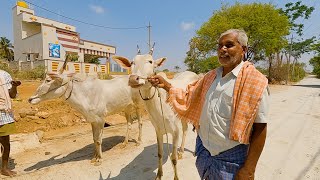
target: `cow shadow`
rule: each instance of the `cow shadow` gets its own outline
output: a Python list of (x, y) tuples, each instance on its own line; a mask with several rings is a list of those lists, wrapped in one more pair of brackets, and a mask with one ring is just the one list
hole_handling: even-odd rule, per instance
[[(103, 179), (101, 175), (99, 179), (100, 180), (119, 180), (128, 179), (132, 180), (149, 179), (153, 179), (156, 177), (156, 173), (154, 172), (158, 167), (158, 144), (154, 144), (149, 146), (144, 147), (143, 151), (137, 156), (128, 164), (123, 168), (122, 168), (120, 172), (117, 176), (110, 178), (111, 172), (107, 178), (108, 179)], [(168, 161), (167, 145), (168, 144), (164, 143), (163, 164), (164, 164)], [(172, 146), (171, 144), (169, 145), (170, 151), (172, 151)]]
[[(149, 146), (144, 147), (143, 151), (137, 156), (128, 164), (123, 168), (120, 171), (119, 175), (112, 177), (112, 172), (109, 173), (108, 177), (106, 177), (106, 179), (103, 178), (101, 173), (100, 171), (100, 175), (99, 180), (121, 180), (127, 179), (134, 180), (149, 179), (153, 179), (156, 177), (156, 173), (158, 168), (158, 144), (154, 144)], [(163, 148), (164, 149), (163, 158), (163, 164), (164, 164), (169, 160), (170, 161), (167, 150), (167, 145), (165, 142)], [(172, 146), (173, 145), (169, 144), (169, 149), (171, 153), (172, 151)], [(191, 151), (185, 148), (185, 152), (191, 152)], [(169, 173), (164, 171), (163, 173)], [(179, 160), (178, 163), (179, 165)]]
[[(68, 155), (61, 158), (55, 159), (61, 155), (56, 155), (51, 157), (47, 160), (41, 161), (25, 169), (24, 170), (24, 171), (28, 171), (37, 170), (47, 167), (59, 164), (63, 164), (69, 162), (86, 160), (90, 160), (92, 158), (94, 150), (94, 146), (93, 143), (84, 147), (69, 154)], [(125, 138), (122, 136), (114, 136), (112, 137), (108, 137), (103, 139), (102, 142), (102, 152), (108, 151), (118, 144), (122, 143), (123, 142)]]

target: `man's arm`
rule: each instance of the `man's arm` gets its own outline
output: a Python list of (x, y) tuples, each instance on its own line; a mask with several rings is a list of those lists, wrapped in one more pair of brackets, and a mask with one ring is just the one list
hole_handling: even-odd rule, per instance
[(245, 180), (254, 179), (254, 175), (257, 163), (264, 147), (267, 131), (267, 123), (254, 123), (253, 126), (253, 131), (251, 136), (250, 145), (250, 146), (247, 158), (244, 165), (239, 171), (237, 175), (237, 180)]

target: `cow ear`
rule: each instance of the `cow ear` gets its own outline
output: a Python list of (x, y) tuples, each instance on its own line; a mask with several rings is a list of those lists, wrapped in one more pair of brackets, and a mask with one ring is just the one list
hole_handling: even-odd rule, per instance
[(155, 60), (155, 67), (159, 67), (163, 65), (163, 64), (166, 60), (166, 58), (164, 57), (162, 58), (158, 58), (160, 59)]
[(67, 77), (72, 77), (77, 73), (69, 73), (68, 72)]
[(112, 56), (112, 59), (119, 64), (122, 68), (126, 69), (130, 69), (131, 65), (130, 61), (126, 58), (125, 57), (117, 56), (113, 55), (115, 56)]
[(56, 80), (57, 79), (61, 79), (60, 75), (55, 73), (49, 73), (47, 74), (51, 79)]

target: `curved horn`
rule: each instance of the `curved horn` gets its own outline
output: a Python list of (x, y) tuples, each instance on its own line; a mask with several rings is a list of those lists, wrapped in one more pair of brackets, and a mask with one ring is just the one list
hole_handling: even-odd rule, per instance
[(67, 59), (69, 58), (66, 57), (62, 67), (59, 71), (60, 74), (64, 73), (62, 72), (66, 69), (67, 63)]
[(141, 53), (141, 52), (138, 45), (137, 46), (137, 54), (140, 55)]
[(152, 47), (149, 52), (150, 55), (152, 55), (154, 50), (155, 42), (154, 42)]

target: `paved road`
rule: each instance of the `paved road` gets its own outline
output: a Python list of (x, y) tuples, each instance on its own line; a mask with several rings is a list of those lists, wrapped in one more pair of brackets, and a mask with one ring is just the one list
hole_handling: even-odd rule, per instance
[[(151, 124), (149, 121), (145, 121), (143, 128), (143, 144), (136, 146), (134, 142), (130, 142), (126, 148), (122, 148), (121, 143), (124, 139), (124, 135), (126, 129), (124, 125), (106, 128), (103, 137), (103, 155), (104, 161), (101, 166), (96, 167), (90, 164), (89, 160), (93, 150), (90, 126), (83, 127), (82, 129), (74, 130), (71, 135), (62, 135), (58, 134), (54, 139), (44, 141), (38, 148), (21, 153), (13, 155), (14, 163), (19, 174), (15, 179), (87, 179), (102, 180), (107, 179), (118, 180), (131, 179), (129, 180), (154, 179), (157, 169), (157, 149), (155, 133)], [(298, 85), (281, 87), (275, 85), (271, 89), (272, 97), (271, 101), (270, 114), (268, 129), (268, 137), (264, 151), (258, 165), (256, 176), (256, 180), (272, 180), (277, 179), (281, 180), (320, 179), (320, 107), (320, 80), (313, 77), (309, 77), (300, 82)], [(189, 130), (184, 158), (178, 161), (178, 167), (180, 179), (185, 180), (194, 180), (199, 179), (197, 172), (194, 165), (195, 159), (192, 154), (194, 148), (195, 134)], [(164, 163), (164, 180), (173, 179), (173, 171), (170, 162), (166, 157)], [(137, 133), (137, 123), (133, 127), (135, 136), (131, 136), (136, 139)]]

